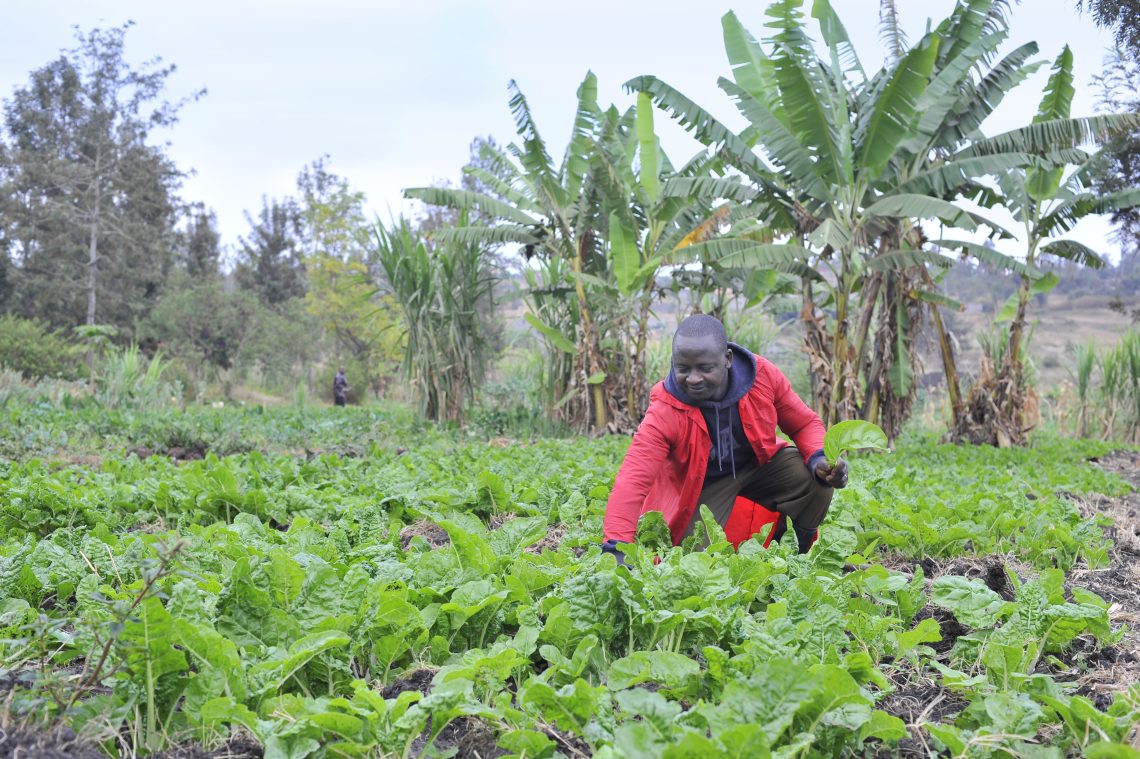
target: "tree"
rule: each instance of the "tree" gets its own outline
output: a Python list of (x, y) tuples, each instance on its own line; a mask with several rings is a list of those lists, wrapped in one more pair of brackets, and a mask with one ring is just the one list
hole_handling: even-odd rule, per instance
[(257, 320), (261, 307), (254, 293), (241, 290), (226, 292), (218, 278), (195, 281), (183, 274), (185, 287), (172, 287), (166, 291), (143, 323), (141, 331), (142, 339), (151, 341), (168, 356), (182, 359), (196, 373), (202, 369), (216, 368), (225, 371), (234, 368), (253, 323)]
[(176, 258), (178, 262), (193, 282), (203, 282), (217, 279), (220, 275), (220, 235), (217, 229), (217, 219), (213, 211), (205, 208), (204, 204), (197, 203), (190, 206), (185, 228), (178, 235)]
[(1127, 50), (1129, 55), (1135, 58), (1140, 54), (1140, 0), (1077, 0), (1076, 4), (1079, 11), (1088, 10), (1098, 25), (1113, 30), (1117, 44)]
[(306, 287), (302, 245), (303, 220), (296, 202), (291, 199), (280, 201), (263, 198), (261, 210), (256, 220), (247, 213), (246, 218), (252, 229), (249, 236), (240, 239), (238, 263), (235, 268), (235, 277), (240, 287), (256, 293), (263, 304), (272, 307), (277, 307), (292, 299), (304, 297)]
[(313, 316), (335, 343), (339, 364), (347, 355), (357, 372), (363, 373), (362, 381), (378, 396), (381, 392), (383, 378), (397, 367), (402, 357), (404, 348), (398, 308), (392, 296), (381, 293), (368, 266), (360, 260), (343, 260), (335, 256), (319, 255), (309, 258), (308, 270), (309, 288), (305, 295), (306, 311)]
[(129, 25), (76, 34), (79, 45), (32, 73), (28, 85), (18, 88), (5, 105), (6, 148), (0, 174), (2, 211), (7, 223), (9, 249), (19, 269), (19, 309), (27, 315), (40, 317), (57, 326), (92, 325), (99, 321), (130, 327), (157, 299), (172, 261), (177, 204), (175, 195), (183, 175), (165, 154), (165, 147), (149, 142), (152, 131), (174, 125), (181, 107), (201, 92), (173, 104), (162, 99), (167, 80), (175, 69), (156, 60), (134, 69), (124, 60), (124, 37)]

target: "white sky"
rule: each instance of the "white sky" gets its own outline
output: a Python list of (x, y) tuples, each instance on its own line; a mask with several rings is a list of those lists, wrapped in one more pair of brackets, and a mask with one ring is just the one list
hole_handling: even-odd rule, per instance
[[(156, 56), (179, 67), (167, 91), (171, 100), (205, 86), (209, 94), (183, 109), (181, 123), (162, 135), (179, 165), (197, 173), (185, 182), (183, 197), (204, 202), (217, 213), (224, 244), (232, 247), (249, 229), (242, 214), (259, 210), (262, 197), (292, 194), (301, 167), (327, 152), (331, 168), (367, 194), (372, 209), (382, 217), (408, 209), (400, 190), (442, 179), (458, 180), (472, 138), (489, 134), (502, 144), (516, 136), (507, 101), (507, 81), (518, 80), (551, 152), (558, 157), (570, 132), (577, 86), (589, 68), (599, 76), (599, 101), (626, 107), (634, 100), (620, 89), (623, 82), (639, 74), (656, 74), (733, 126), (742, 125), (731, 102), (716, 86), (717, 77), (730, 75), (721, 37), (720, 16), (732, 8), (757, 38), (763, 36), (765, 0), (734, 4), (716, 0), (580, 0), (574, 3), (537, 3), (532, 0), (370, 0), (259, 0), (0, 0), (0, 96), (5, 98), (37, 68), (74, 43), (72, 28), (136, 22), (126, 37), (128, 58), (137, 62)], [(1111, 34), (1075, 12), (1073, 0), (1025, 0), (1013, 10), (1012, 34), (1004, 53), (1031, 39), (1039, 42), (1042, 58), (1052, 60), (1067, 42), (1074, 50), (1077, 85), (1073, 115), (1093, 114), (1096, 94), (1089, 84), (1111, 42)], [(879, 66), (878, 0), (832, 0), (869, 70)], [(1034, 112), (1047, 76), (1047, 66), (1009, 97), (985, 129), (990, 134), (1025, 124)], [(929, 16), (939, 21), (953, 8), (953, 0), (898, 0), (910, 40), (920, 37)], [(689, 157), (699, 146), (663, 116), (657, 120), (666, 151), (676, 163)], [(1071, 236), (1117, 258), (1106, 219), (1083, 221)]]

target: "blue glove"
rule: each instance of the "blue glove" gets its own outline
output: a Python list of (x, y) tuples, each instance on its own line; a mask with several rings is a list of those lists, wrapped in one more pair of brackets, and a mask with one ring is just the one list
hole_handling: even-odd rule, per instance
[(618, 541), (612, 539), (604, 542), (601, 547), (602, 551), (614, 555), (618, 565), (625, 565), (625, 554), (617, 548)]

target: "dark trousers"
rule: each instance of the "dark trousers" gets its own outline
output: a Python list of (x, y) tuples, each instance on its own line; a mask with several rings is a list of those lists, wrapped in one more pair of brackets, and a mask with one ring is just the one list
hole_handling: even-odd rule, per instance
[[(800, 453), (795, 447), (787, 446), (779, 451), (764, 465), (753, 464), (737, 472), (736, 477), (728, 476), (706, 480), (697, 503), (708, 505), (720, 526), (726, 525), (737, 497), (742, 496), (769, 509), (790, 517), (794, 526), (803, 530), (816, 530), (826, 515), (832, 501), (833, 489), (820, 482), (806, 466)], [(700, 518), (699, 505), (683, 535), (689, 537)]]
[(346, 396), (334, 396), (334, 406), (346, 406)]

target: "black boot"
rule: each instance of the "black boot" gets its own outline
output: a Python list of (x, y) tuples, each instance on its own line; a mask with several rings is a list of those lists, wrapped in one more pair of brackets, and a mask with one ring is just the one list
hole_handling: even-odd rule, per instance
[(799, 554), (806, 554), (809, 550), (815, 539), (817, 534), (817, 530), (813, 528), (804, 528), (794, 525), (792, 526), (798, 542), (798, 550)]
[(780, 513), (775, 523), (775, 526), (772, 533), (772, 542), (779, 543), (787, 531), (787, 519), (784, 514)]

